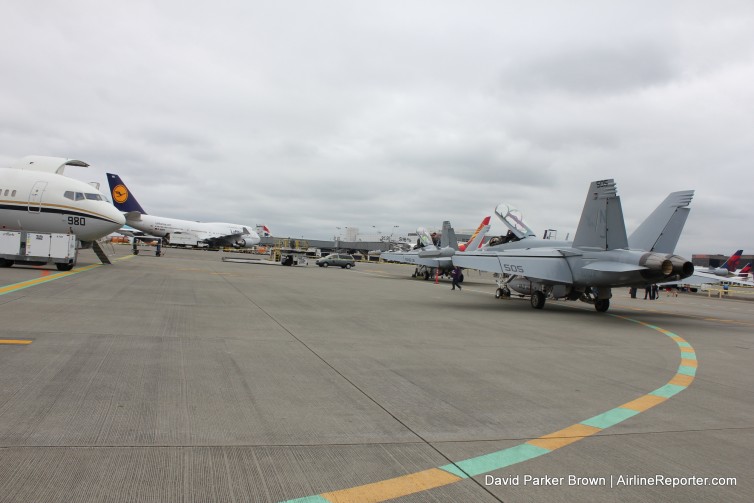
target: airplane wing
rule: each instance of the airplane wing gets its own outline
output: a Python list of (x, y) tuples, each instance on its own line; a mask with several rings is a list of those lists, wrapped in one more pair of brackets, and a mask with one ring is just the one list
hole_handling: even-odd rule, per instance
[(573, 283), (573, 275), (565, 254), (555, 249), (527, 249), (498, 252), (483, 251), (479, 252), (466, 252), (457, 254), (452, 257), (453, 264), (457, 266), (502, 274), (512, 274), (541, 280), (545, 282), (568, 284)]
[(197, 233), (192, 233), (196, 241), (200, 241), (205, 243), (211, 247), (229, 246), (233, 246), (239, 239), (242, 239), (247, 235), (243, 234), (234, 233), (222, 236), (215, 236), (210, 238), (200, 239)]
[(417, 253), (392, 251), (390, 252), (382, 252), (379, 257), (383, 260), (392, 262), (405, 263), (416, 264), (415, 259), (419, 257)]
[(695, 273), (691, 276), (682, 280), (665, 283), (660, 284), (663, 285), (674, 285), (678, 284), (689, 285), (716, 284), (724, 282), (735, 285), (744, 286), (754, 286), (754, 282), (743, 279), (732, 277), (722, 277), (712, 273), (700, 272), (693, 272)]
[(584, 269), (602, 272), (625, 272), (645, 270), (649, 268), (637, 265), (611, 261), (596, 261), (582, 267)]
[(428, 267), (433, 268), (448, 269), (452, 268), (453, 264), (452, 259), (450, 255), (442, 256), (423, 257), (415, 251), (410, 252), (382, 252), (380, 256), (382, 260), (393, 262), (403, 263)]
[(133, 237), (139, 239), (154, 239), (152, 240), (162, 239), (162, 237), (158, 236), (151, 235), (139, 230), (130, 228), (122, 227), (115, 232), (128, 237)]

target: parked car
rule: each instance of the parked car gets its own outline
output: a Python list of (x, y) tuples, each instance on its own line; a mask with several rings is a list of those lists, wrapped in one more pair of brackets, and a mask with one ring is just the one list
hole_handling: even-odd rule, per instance
[(349, 269), (355, 266), (355, 260), (353, 256), (345, 254), (330, 254), (326, 256), (319, 259), (315, 262), (318, 266), (323, 267), (334, 266), (338, 266), (342, 268)]

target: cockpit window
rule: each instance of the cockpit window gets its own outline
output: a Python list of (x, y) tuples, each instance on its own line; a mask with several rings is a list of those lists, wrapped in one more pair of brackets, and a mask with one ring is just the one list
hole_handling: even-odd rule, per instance
[(100, 201), (103, 199), (101, 195), (100, 194), (92, 193), (86, 193), (85, 196), (87, 200), (95, 200)]
[(77, 201), (84, 200), (85, 198), (83, 193), (77, 192), (75, 194), (75, 200)]
[(64, 193), (64, 197), (71, 200), (75, 200), (75, 196), (73, 191), (67, 191)]

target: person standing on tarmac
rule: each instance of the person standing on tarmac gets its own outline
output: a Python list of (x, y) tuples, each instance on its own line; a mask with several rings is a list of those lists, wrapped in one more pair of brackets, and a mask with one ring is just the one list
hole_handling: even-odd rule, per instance
[(462, 272), (460, 267), (457, 266), (453, 268), (451, 274), (452, 282), (452, 286), (451, 290), (455, 290), (456, 286), (459, 290), (462, 290), (460, 283), (462, 280)]

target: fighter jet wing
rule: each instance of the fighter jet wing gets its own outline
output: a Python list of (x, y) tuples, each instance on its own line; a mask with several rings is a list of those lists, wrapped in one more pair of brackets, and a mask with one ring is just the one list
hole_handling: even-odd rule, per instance
[(603, 272), (626, 272), (644, 270), (648, 268), (646, 267), (633, 264), (609, 261), (596, 261), (582, 267), (584, 269)]
[(512, 274), (554, 283), (567, 284), (573, 283), (573, 276), (565, 255), (556, 249), (516, 249), (516, 250), (493, 252), (486, 251), (478, 252), (467, 252), (454, 255), (452, 259), (454, 265), (467, 268), (502, 274)]
[(402, 263), (417, 264), (416, 259), (418, 258), (418, 254), (415, 252), (382, 252), (380, 256), (382, 260), (386, 261)]

